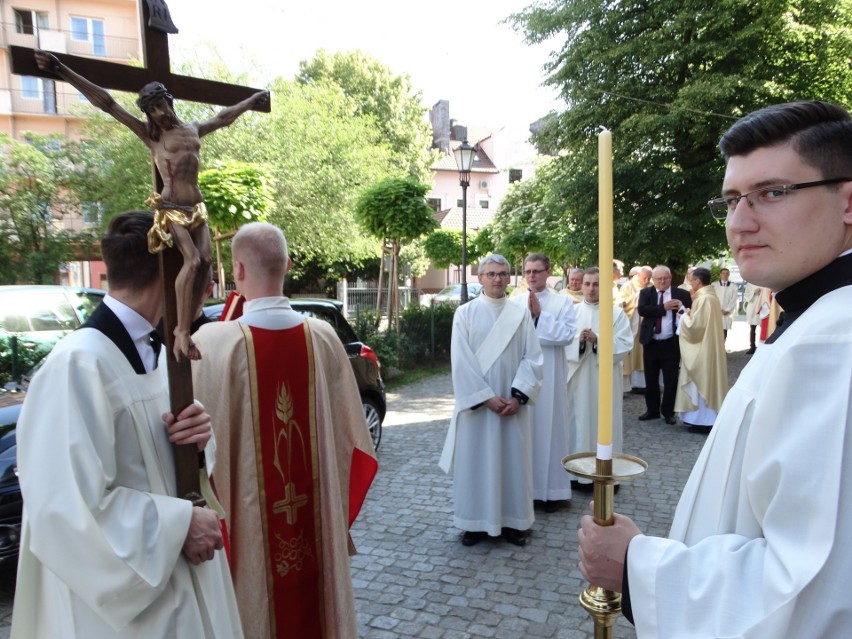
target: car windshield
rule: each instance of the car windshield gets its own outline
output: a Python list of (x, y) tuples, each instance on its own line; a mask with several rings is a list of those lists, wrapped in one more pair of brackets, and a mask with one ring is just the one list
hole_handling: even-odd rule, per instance
[(10, 332), (55, 331), (72, 330), (78, 326), (78, 320), (73, 308), (61, 291), (45, 293), (44, 291), (17, 291), (4, 294), (2, 298), (2, 311), (0, 311), (0, 329)]

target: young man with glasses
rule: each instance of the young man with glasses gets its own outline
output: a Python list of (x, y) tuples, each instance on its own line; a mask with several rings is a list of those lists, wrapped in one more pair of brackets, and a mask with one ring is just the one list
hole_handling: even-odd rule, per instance
[(843, 108), (820, 102), (800, 102), (768, 107), (742, 118), (723, 136), (720, 146), (727, 163), (721, 198), (710, 201), (715, 216), (724, 213), (728, 242), (745, 280), (776, 292), (784, 313), (775, 332), (755, 354), (728, 395), (680, 500), (668, 540), (642, 535), (630, 519), (616, 514), (613, 527), (600, 527), (584, 516), (579, 530), (581, 571), (592, 583), (624, 593), (624, 612), (634, 617), (638, 637), (794, 637), (798, 639), (845, 636), (852, 621), (847, 589), (852, 559), (847, 539), (852, 526), (852, 343), (852, 118)]
[(565, 349), (574, 339), (577, 329), (574, 304), (568, 297), (557, 294), (546, 286), (551, 272), (551, 261), (544, 253), (533, 253), (526, 257), (524, 264), (524, 274), (529, 293), (512, 298), (512, 302), (527, 309), (535, 324), (535, 330), (543, 355), (543, 378), (541, 390), (535, 405), (529, 408), (532, 427), (533, 473), (533, 498), (542, 502), (547, 513), (555, 512), (563, 502), (571, 499), (571, 476), (564, 470), (561, 461), (569, 449), (571, 434), (566, 416), (569, 408), (566, 387), (567, 371)]
[(452, 374), (455, 397), (455, 406), (440, 463), (445, 472), (454, 472), (454, 525), (463, 531), (462, 543), (470, 547), (486, 538), (502, 535), (511, 544), (522, 546), (526, 543), (526, 532), (533, 523), (532, 440), (529, 410), (524, 406), (537, 397), (541, 383), (543, 359), (533, 319), (526, 306), (509, 302), (505, 294), (510, 274), (509, 264), (504, 257), (492, 253), (479, 263), (479, 280), (483, 287), (482, 295), (457, 309), (454, 317), (451, 347)]

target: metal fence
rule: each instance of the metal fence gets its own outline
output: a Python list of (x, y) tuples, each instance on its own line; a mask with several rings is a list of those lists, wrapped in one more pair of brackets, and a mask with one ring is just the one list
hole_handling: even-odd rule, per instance
[[(343, 312), (350, 319), (363, 312), (368, 311), (375, 312), (379, 288), (375, 287), (350, 287), (346, 281), (340, 281), (337, 286), (337, 299), (343, 302)], [(412, 287), (398, 287), (400, 311), (412, 306), (420, 305), (421, 289)], [(321, 291), (316, 293), (307, 292), (292, 294), (292, 298), (325, 298), (325, 293)], [(381, 316), (387, 316), (388, 287), (383, 287), (381, 297), (382, 301)], [(214, 296), (225, 298), (235, 287), (234, 283), (228, 281), (220, 295), (219, 290), (214, 290)]]
[[(346, 281), (340, 281), (338, 285), (337, 292), (339, 300), (343, 301), (344, 306), (343, 310), (346, 315), (351, 318), (364, 311), (376, 311), (379, 289), (375, 287), (350, 287)], [(412, 305), (420, 305), (420, 288), (407, 287), (398, 287), (400, 312)], [(387, 315), (388, 287), (383, 287), (381, 291), (382, 308), (380, 310), (382, 315)]]

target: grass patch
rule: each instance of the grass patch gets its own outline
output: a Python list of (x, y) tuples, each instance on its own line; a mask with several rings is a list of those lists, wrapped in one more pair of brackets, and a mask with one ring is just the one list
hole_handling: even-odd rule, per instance
[(451, 367), (449, 362), (443, 362), (419, 367), (415, 369), (402, 372), (401, 374), (385, 380), (386, 391), (392, 391), (416, 382), (436, 376), (450, 373)]

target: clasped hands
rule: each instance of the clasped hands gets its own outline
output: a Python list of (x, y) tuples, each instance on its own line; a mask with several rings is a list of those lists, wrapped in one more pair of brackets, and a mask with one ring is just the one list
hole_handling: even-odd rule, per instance
[(520, 406), (518, 399), (511, 397), (507, 399), (498, 396), (494, 396), (485, 401), (485, 405), (491, 410), (501, 416), (510, 416), (518, 413)]

